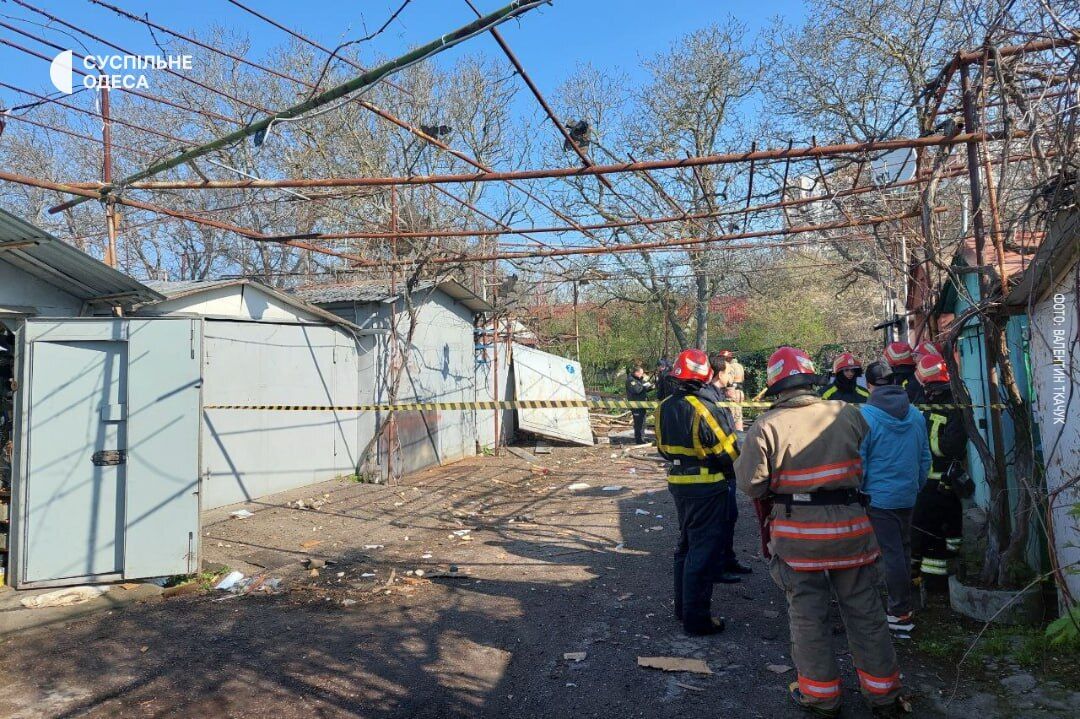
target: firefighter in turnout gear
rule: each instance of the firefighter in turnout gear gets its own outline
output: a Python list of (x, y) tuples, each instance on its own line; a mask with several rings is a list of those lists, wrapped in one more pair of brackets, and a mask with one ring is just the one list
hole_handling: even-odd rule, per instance
[(851, 403), (865, 403), (869, 397), (869, 392), (857, 384), (856, 380), (862, 373), (862, 367), (852, 353), (846, 352), (838, 356), (833, 362), (832, 371), (834, 378), (833, 382), (826, 387), (821, 395), (822, 399), (839, 400)]
[[(912, 519), (912, 569), (928, 589), (947, 589), (947, 576), (955, 571), (955, 560), (962, 546), (962, 506), (960, 498), (968, 482), (965, 469), (967, 437), (960, 409), (925, 409), (924, 413), (931, 452), (931, 466), (927, 483), (917, 498)], [(953, 404), (949, 373), (944, 359), (939, 355), (926, 355), (919, 361), (916, 376), (923, 387), (929, 404)]]
[(876, 588), (876, 562), (880, 553), (859, 489), (862, 482), (860, 445), (869, 427), (856, 405), (821, 400), (812, 387), (821, 382), (808, 355), (800, 349), (781, 347), (768, 359), (766, 395), (774, 398), (774, 404), (758, 418), (748, 432), (735, 468), (739, 489), (756, 500), (772, 498), (768, 523), (771, 575), (785, 592), (788, 604), (793, 657), (799, 676), (789, 689), (796, 705), (818, 716), (839, 717), (843, 689), (834, 647), (828, 610), (833, 594), (837, 597), (861, 690), (876, 716), (897, 716), (911, 709), (901, 695), (900, 674), (883, 604)]
[(724, 524), (727, 519), (728, 483), (734, 481), (733, 462), (738, 455), (737, 441), (730, 414), (716, 406), (705, 388), (713, 375), (706, 353), (692, 348), (680, 353), (670, 373), (672, 393), (661, 402), (655, 413), (656, 442), (660, 454), (669, 461), (668, 487), (674, 499), (679, 523), (679, 538), (674, 557), (674, 592), (675, 614), (689, 635), (714, 634), (724, 629), (723, 619), (711, 616), (711, 601), (715, 571), (720, 561)]
[[(942, 349), (938, 344), (929, 341), (925, 341), (918, 344), (912, 351), (913, 358), (917, 366), (923, 357), (930, 356), (942, 357)], [(926, 402), (925, 389), (921, 382), (916, 381), (914, 391), (909, 392), (909, 400), (914, 404), (921, 404)]]
[(916, 362), (911, 346), (908, 342), (898, 341), (887, 344), (883, 354), (883, 358), (892, 370), (894, 379), (893, 383), (903, 387), (908, 394), (910, 401), (918, 393), (919, 384), (914, 377)]

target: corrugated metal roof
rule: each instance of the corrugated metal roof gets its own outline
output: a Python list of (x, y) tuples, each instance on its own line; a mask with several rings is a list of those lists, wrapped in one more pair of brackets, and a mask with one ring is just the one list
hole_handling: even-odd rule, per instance
[[(290, 291), (311, 304), (322, 305), (331, 305), (345, 303), (366, 303), (383, 302), (401, 295), (401, 290), (392, 291), (388, 282), (380, 281), (353, 281), (344, 283), (304, 286)], [(490, 312), (494, 309), (492, 305), (455, 280), (449, 279), (436, 283), (431, 281), (421, 282), (414, 286), (413, 295), (428, 291), (434, 287), (476, 313)]]
[(164, 281), (154, 280), (146, 282), (148, 286), (168, 299), (174, 299), (212, 289), (227, 287), (242, 283), (242, 280), (231, 279), (233, 280), (202, 280), (180, 281)]
[(5, 262), (84, 301), (115, 301), (118, 305), (161, 300), (161, 295), (143, 284), (95, 259), (37, 227), (5, 211), (0, 208), (0, 259)]

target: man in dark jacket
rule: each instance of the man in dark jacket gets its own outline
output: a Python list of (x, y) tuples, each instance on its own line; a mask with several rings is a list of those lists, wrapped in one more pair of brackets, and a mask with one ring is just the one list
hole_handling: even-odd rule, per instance
[(918, 571), (922, 582), (928, 589), (943, 590), (947, 588), (947, 576), (955, 571), (955, 558), (960, 552), (962, 540), (962, 506), (959, 496), (963, 491), (961, 483), (965, 482), (967, 436), (959, 408), (941, 409), (933, 406), (953, 404), (949, 372), (942, 356), (926, 355), (920, 361), (915, 375), (925, 390), (927, 403), (934, 407), (924, 411), (931, 455), (931, 464), (928, 481), (918, 497), (913, 515), (912, 568)]
[[(739, 575), (752, 573), (752, 569), (738, 561), (734, 549), (734, 531), (738, 516), (737, 491), (735, 482), (728, 482), (728, 502), (721, 540), (721, 551), (714, 581), (727, 584), (741, 582)], [(722, 403), (734, 401), (731, 370), (732, 353), (722, 351), (711, 356), (709, 360), (713, 375), (712, 380), (704, 386), (702, 392), (718, 405), (716, 410), (726, 416), (726, 426), (737, 430), (737, 421), (734, 413), (730, 407), (719, 405)]]
[[(628, 401), (647, 401), (647, 394), (656, 387), (645, 374), (643, 366), (637, 365), (627, 374), (626, 385), (626, 393)], [(634, 438), (636, 444), (644, 444), (644, 425), (648, 410), (643, 408), (632, 408), (631, 413), (633, 418)]]
[(869, 396), (868, 391), (857, 384), (857, 379), (862, 373), (862, 367), (852, 353), (844, 352), (834, 360), (832, 368), (834, 379), (820, 394), (823, 399), (837, 400), (852, 403), (865, 403)]
[(681, 353), (672, 369), (673, 393), (660, 404), (655, 413), (656, 442), (660, 454), (669, 461), (668, 487), (674, 499), (679, 523), (679, 540), (674, 557), (674, 588), (675, 614), (689, 635), (711, 634), (724, 630), (723, 620), (711, 615), (711, 601), (714, 575), (721, 549), (721, 538), (727, 513), (728, 483), (734, 481), (733, 462), (738, 455), (737, 440), (728, 414), (721, 411), (703, 389), (713, 375), (707, 356), (701, 350), (691, 349)]
[(662, 401), (672, 393), (672, 384), (673, 380), (670, 376), (671, 364), (666, 358), (660, 358), (657, 363), (654, 379), (657, 389), (657, 401)]

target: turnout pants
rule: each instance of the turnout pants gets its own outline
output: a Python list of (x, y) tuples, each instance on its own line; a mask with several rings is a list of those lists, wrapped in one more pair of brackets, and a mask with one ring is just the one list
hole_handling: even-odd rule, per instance
[(685, 629), (693, 633), (711, 625), (711, 602), (715, 570), (719, 563), (722, 530), (725, 522), (728, 493), (728, 480), (704, 484), (683, 484), (669, 483), (669, 490), (674, 498), (679, 524), (679, 539), (674, 555), (673, 572), (675, 616), (681, 620)]
[(912, 509), (882, 509), (871, 506), (867, 511), (882, 553), (882, 566), (888, 594), (887, 608), (890, 615), (899, 617), (912, 612), (911, 549), (911, 527)]
[(962, 539), (962, 504), (954, 491), (935, 480), (930, 480), (918, 496), (912, 519), (912, 573), (919, 573), (927, 587), (942, 588), (946, 587), (948, 575), (955, 572), (955, 559), (961, 547)]
[(734, 548), (734, 534), (738, 513), (736, 486), (735, 481), (727, 481), (728, 493), (725, 511), (725, 517), (721, 527), (720, 546), (718, 556), (717, 573), (724, 573), (736, 559)]
[(636, 445), (645, 443), (644, 434), (644, 427), (648, 411), (644, 409), (631, 409), (633, 421), (634, 436)]
[(831, 594), (836, 593), (861, 691), (871, 705), (889, 705), (895, 701), (901, 690), (899, 669), (883, 607), (875, 585), (875, 568), (871, 565), (839, 570), (801, 572), (794, 570), (778, 557), (774, 556), (769, 567), (774, 580), (784, 591), (788, 602), (793, 658), (797, 669), (800, 692), (812, 703), (828, 711), (840, 706), (842, 695), (840, 673), (833, 646), (829, 610)]

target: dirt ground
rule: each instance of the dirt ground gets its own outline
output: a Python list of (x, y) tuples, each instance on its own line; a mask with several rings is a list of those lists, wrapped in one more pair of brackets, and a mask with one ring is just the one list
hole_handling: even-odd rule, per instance
[[(0, 643), (0, 717), (657, 717), (792, 717), (786, 686), (792, 679), (783, 596), (766, 575), (749, 509), (743, 505), (736, 547), (755, 572), (739, 585), (718, 585), (713, 607), (727, 618), (728, 631), (713, 638), (686, 638), (672, 617), (670, 559), (676, 524), (661, 465), (645, 452), (602, 445), (591, 449), (557, 447), (532, 463), (508, 453), (418, 473), (391, 487), (333, 481), (246, 505), (256, 516), (238, 521), (220, 509), (204, 517), (203, 560), (283, 579), (282, 593), (241, 596), (209, 590), (163, 599), (12, 637)], [(910, 642), (901, 648), (904, 679), (916, 696), (916, 716), (1068, 716), (1080, 694), (1045, 696), (1020, 710), (1005, 703), (993, 676), (978, 684), (966, 673), (951, 704), (955, 675), (916, 654)], [(859, 697), (840, 622), (836, 619), (837, 656), (844, 670), (846, 717), (869, 717)], [(712, 674), (668, 673), (636, 666), (639, 655), (703, 658)], [(314, 577), (304, 559), (329, 562)], [(563, 658), (567, 652), (585, 652), (581, 662)], [(589, 489), (568, 490), (583, 481)]]

